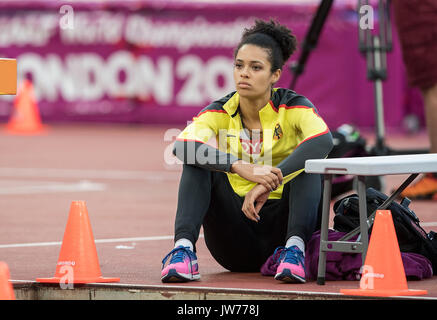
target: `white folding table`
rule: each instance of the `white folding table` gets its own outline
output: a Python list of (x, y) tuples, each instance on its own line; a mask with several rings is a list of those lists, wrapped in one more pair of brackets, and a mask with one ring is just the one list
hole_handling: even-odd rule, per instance
[[(307, 160), (305, 164), (305, 173), (312, 173), (323, 174), (324, 184), (322, 209), (321, 230), (317, 283), (321, 285), (325, 284), (326, 259), (326, 255), (328, 251), (362, 253), (362, 262), (364, 263), (368, 245), (368, 229), (372, 225), (376, 210), (367, 218), (366, 188), (365, 181), (365, 176), (375, 176), (392, 175), (411, 174), (402, 184), (377, 210), (382, 210), (387, 208), (399, 195), (420, 173), (437, 172), (437, 154), (414, 154), (412, 155), (376, 156), (368, 157), (362, 157), (340, 158)], [(359, 208), (360, 226), (353, 230), (337, 241), (328, 241), (328, 230), (332, 180), (333, 175), (351, 175), (356, 176), (357, 182), (357, 191), (359, 199)], [(355, 241), (346, 241), (358, 234), (360, 234), (359, 238)]]

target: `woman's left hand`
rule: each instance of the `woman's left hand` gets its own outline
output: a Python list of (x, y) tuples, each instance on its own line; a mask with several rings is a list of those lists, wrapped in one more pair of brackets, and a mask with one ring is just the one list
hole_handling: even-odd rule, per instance
[[(260, 220), (259, 213), (262, 207), (267, 200), (271, 191), (262, 185), (258, 183), (254, 188), (247, 193), (242, 207), (242, 210), (246, 217), (253, 221), (257, 222)], [(256, 202), (256, 205), (253, 204)]]

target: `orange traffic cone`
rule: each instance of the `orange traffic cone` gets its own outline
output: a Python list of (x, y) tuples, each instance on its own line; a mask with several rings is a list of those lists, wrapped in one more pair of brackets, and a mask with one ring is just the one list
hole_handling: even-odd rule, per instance
[(45, 126), (42, 124), (37, 103), (34, 96), (33, 86), (31, 80), (24, 80), (14, 101), (14, 107), (10, 118), (6, 128), (6, 132), (12, 134), (16, 134), (31, 135), (44, 133), (46, 130)]
[(118, 278), (102, 278), (96, 248), (86, 205), (84, 201), (72, 201), (69, 216), (62, 243), (54, 278), (37, 278), (36, 281), (43, 283), (59, 283), (62, 285), (67, 285), (77, 283), (116, 282), (121, 280)]
[(15, 297), (12, 285), (9, 281), (10, 274), (9, 273), (9, 269), (6, 263), (2, 262), (0, 262), (0, 300), (15, 300)]
[(377, 210), (375, 217), (373, 230), (364, 264), (362, 268), (362, 274), (360, 282), (360, 289), (341, 289), (340, 292), (348, 295), (371, 296), (403, 296), (422, 295), (427, 294), (427, 290), (416, 290), (408, 289), (405, 273), (398, 242), (390, 210)]

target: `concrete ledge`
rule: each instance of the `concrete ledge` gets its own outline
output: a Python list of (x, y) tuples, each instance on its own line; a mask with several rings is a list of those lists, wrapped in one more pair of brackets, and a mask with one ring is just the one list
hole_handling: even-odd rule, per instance
[[(196, 287), (168, 285), (163, 286), (121, 284), (94, 284), (76, 285), (71, 289), (63, 289), (57, 284), (44, 284), (36, 282), (26, 281), (12, 281), (17, 300), (352, 300), (375, 299), (370, 297), (362, 297), (348, 296), (337, 293), (290, 291), (261, 290), (253, 289), (236, 289), (204, 287)], [(378, 299), (418, 299), (418, 297), (391, 297), (389, 298), (375, 298)]]

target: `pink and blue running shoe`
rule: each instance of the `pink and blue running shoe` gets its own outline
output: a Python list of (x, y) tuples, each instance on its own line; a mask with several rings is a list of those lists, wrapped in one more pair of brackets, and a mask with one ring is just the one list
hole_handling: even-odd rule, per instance
[[(195, 253), (188, 247), (178, 246), (168, 253), (162, 261), (161, 281), (165, 283), (172, 282), (185, 282), (200, 279), (200, 275), (198, 269), (197, 257)], [(166, 264), (169, 259), (169, 262), (166, 266)]]
[(296, 246), (286, 248), (284, 247), (279, 247), (276, 249), (274, 255), (280, 249), (280, 255), (278, 260), (279, 264), (277, 268), (276, 274), (274, 278), (278, 280), (290, 283), (306, 283), (305, 274), (304, 257), (302, 251)]

